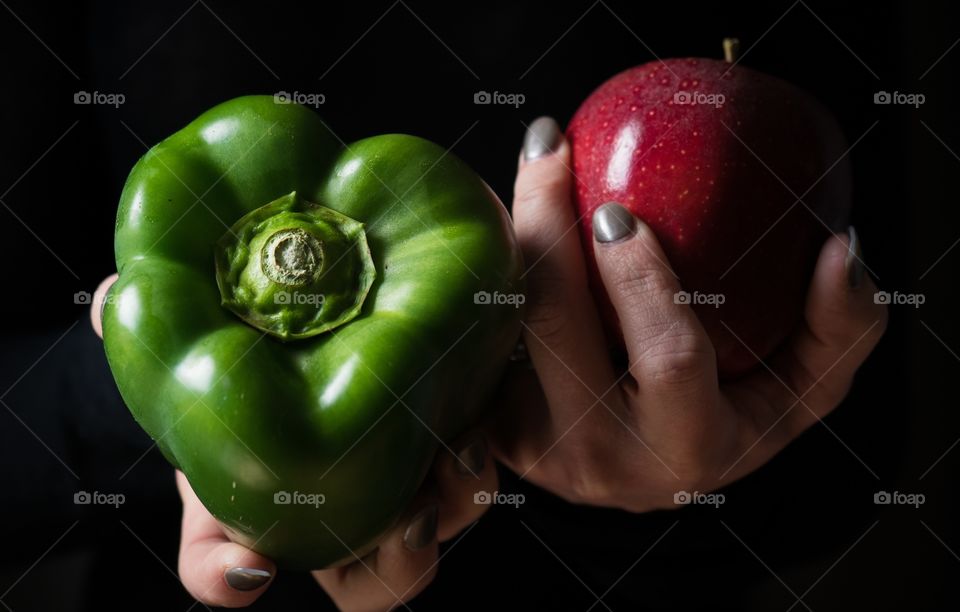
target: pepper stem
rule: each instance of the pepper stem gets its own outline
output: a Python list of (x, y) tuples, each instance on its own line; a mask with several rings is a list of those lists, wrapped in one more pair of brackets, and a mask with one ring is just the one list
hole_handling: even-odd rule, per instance
[(359, 315), (376, 276), (376, 270), (362, 223), (326, 206), (305, 200), (293, 192), (249, 212), (238, 220), (218, 242), (214, 254), (216, 278), (222, 305), (252, 327), (285, 341), (309, 338), (347, 323)]
[(321, 241), (303, 229), (283, 229), (272, 234), (265, 242), (261, 256), (261, 264), (264, 274), (273, 282), (292, 287), (299, 287), (310, 283), (321, 270), (323, 262), (323, 246)]

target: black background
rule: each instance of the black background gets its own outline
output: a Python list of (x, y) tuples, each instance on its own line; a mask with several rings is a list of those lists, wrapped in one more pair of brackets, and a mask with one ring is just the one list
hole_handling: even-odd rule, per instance
[[(953, 581), (960, 571), (956, 486), (960, 429), (953, 383), (960, 374), (960, 334), (954, 318), (960, 230), (954, 185), (960, 165), (956, 109), (960, 26), (943, 4), (910, 2), (640, 3), (352, 3), (114, 2), (54, 4), (5, 0), (0, 7), (2, 74), (0, 158), (0, 262), (3, 272), (0, 433), (2, 540), (0, 599), (11, 610), (120, 608), (186, 610), (192, 601), (175, 578), (179, 509), (171, 471), (156, 452), (145, 439), (119, 402), (102, 351), (74, 294), (92, 290), (113, 269), (112, 238), (116, 202), (128, 169), (149, 147), (216, 103), (241, 94), (293, 91), (326, 95), (320, 113), (344, 141), (384, 132), (413, 133), (452, 147), (508, 202), (524, 125), (543, 113), (565, 123), (591, 90), (617, 71), (661, 57), (721, 55), (720, 38), (735, 34), (749, 50), (742, 63), (791, 81), (810, 91), (837, 115), (853, 148), (854, 221), (881, 289), (925, 295), (923, 307), (893, 306), (890, 329), (842, 406), (760, 471), (728, 489), (724, 507), (638, 515), (570, 506), (502, 472), (502, 490), (524, 492), (529, 502), (519, 509), (496, 507), (456, 545), (448, 546), (437, 580), (410, 607), (420, 609), (549, 607), (586, 610), (601, 596), (610, 609), (955, 609)], [(305, 575), (283, 574), (257, 605), (262, 609), (322, 609), (326, 595)], [(73, 505), (71, 496), (80, 489), (125, 492), (128, 502), (118, 510)], [(876, 506), (872, 496), (880, 490), (925, 494), (922, 507)], [(472, 98), (477, 90), (523, 93), (523, 106), (477, 106)], [(874, 105), (875, 91), (924, 93), (921, 108)], [(76, 91), (124, 94), (121, 107), (74, 105)]]

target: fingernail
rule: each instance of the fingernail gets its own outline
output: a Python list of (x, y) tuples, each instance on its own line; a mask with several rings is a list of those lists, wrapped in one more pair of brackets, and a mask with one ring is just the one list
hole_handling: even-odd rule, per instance
[(438, 518), (438, 508), (436, 504), (430, 504), (419, 512), (410, 522), (403, 537), (404, 544), (409, 550), (414, 551), (420, 550), (429, 544), (436, 538)]
[(230, 587), (236, 590), (243, 591), (250, 591), (258, 589), (268, 582), (271, 578), (271, 573), (268, 571), (254, 568), (234, 567), (226, 570), (224, 574), (225, 580)]
[(864, 273), (864, 265), (862, 259), (863, 256), (858, 235), (854, 227), (850, 226), (848, 230), (849, 241), (848, 252), (845, 263), (848, 277), (848, 284), (851, 289), (855, 289), (859, 287), (862, 281)]
[(476, 478), (483, 469), (485, 464), (486, 452), (486, 446), (485, 439), (481, 436), (479, 436), (468, 443), (458, 452), (454, 463), (456, 471), (461, 477), (470, 478)]
[(625, 207), (615, 202), (609, 202), (599, 207), (593, 214), (593, 230), (595, 239), (601, 243), (611, 243), (625, 238), (633, 234), (636, 230), (637, 220)]
[(545, 116), (536, 119), (529, 125), (524, 139), (523, 152), (525, 161), (531, 161), (552, 153), (561, 143), (561, 134), (559, 126), (553, 118)]

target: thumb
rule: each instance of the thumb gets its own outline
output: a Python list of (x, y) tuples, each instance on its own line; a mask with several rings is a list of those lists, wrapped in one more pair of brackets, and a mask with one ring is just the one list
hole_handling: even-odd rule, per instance
[(855, 373), (883, 336), (888, 320), (887, 306), (879, 298), (878, 289), (870, 275), (866, 274), (857, 234), (851, 227), (846, 235), (832, 236), (822, 248), (808, 293), (804, 322), (770, 364), (778, 376), (774, 378), (763, 371), (744, 381), (763, 393), (774, 405), (791, 406), (802, 405), (792, 413), (786, 429), (788, 439), (798, 434), (835, 408), (848, 392)]
[(97, 288), (93, 296), (90, 312), (90, 318), (93, 329), (98, 336), (102, 339), (103, 335), (102, 330), (102, 316), (103, 306), (106, 300), (109, 289), (118, 280), (118, 274), (114, 273), (103, 280)]

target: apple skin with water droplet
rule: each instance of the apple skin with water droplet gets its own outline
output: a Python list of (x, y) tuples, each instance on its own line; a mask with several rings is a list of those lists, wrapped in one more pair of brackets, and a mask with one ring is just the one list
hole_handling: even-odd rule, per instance
[(606, 81), (585, 100), (568, 125), (567, 136), (572, 145), (574, 193), (592, 288), (613, 345), (623, 348), (619, 323), (601, 282), (593, 250), (592, 212), (608, 201), (620, 202), (652, 228), (716, 349), (719, 372), (724, 379), (742, 375), (770, 356), (802, 321), (806, 294), (820, 249), (831, 232), (844, 231), (850, 210), (851, 184), (846, 142), (834, 117), (810, 95), (788, 82), (739, 65), (713, 59), (668, 59), (629, 69)]

